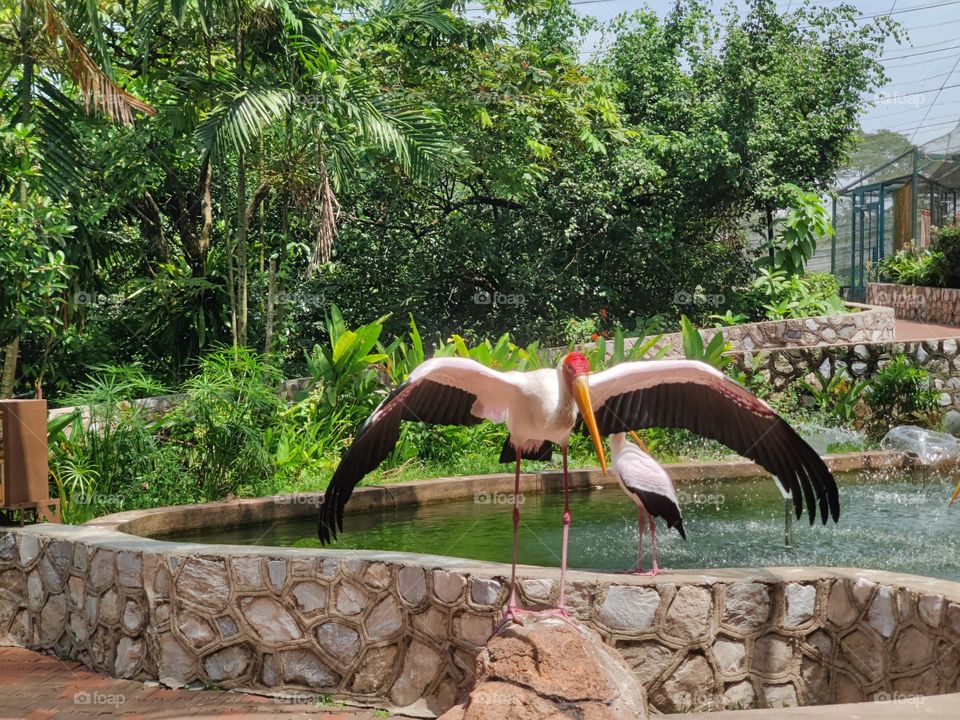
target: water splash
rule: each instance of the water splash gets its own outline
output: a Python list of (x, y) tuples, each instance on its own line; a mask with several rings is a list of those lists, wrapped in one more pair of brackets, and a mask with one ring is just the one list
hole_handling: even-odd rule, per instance
[(960, 444), (956, 438), (949, 434), (925, 429), (917, 426), (908, 425), (894, 427), (885, 435), (881, 442), (881, 447), (909, 453), (917, 456), (923, 465), (930, 465), (945, 459), (960, 456)]
[(815, 422), (809, 422), (796, 425), (795, 428), (804, 440), (821, 456), (831, 452), (831, 447), (841, 445), (847, 449), (864, 447), (866, 442), (866, 435), (861, 431), (851, 428), (826, 426)]

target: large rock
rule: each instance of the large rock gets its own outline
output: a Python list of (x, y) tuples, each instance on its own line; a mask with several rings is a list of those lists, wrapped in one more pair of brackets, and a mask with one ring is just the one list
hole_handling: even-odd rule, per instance
[(595, 632), (573, 621), (533, 616), (509, 625), (489, 641), (478, 657), (476, 682), (465, 704), (451, 709), (441, 720), (500, 720), (505, 717), (515, 720), (560, 720), (564, 718), (589, 718), (593, 720), (622, 720), (626, 718), (646, 718), (646, 698), (630, 668), (616, 651), (603, 643)]

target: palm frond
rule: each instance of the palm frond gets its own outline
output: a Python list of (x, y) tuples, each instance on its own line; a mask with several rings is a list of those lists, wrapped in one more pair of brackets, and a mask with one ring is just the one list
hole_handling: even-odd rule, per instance
[(42, 181), (50, 194), (56, 197), (67, 197), (69, 193), (85, 186), (83, 168), (87, 166), (81, 140), (75, 128), (79, 110), (75, 102), (61, 92), (57, 86), (42, 76), (35, 78), (34, 102), (31, 113), (39, 140), (38, 146), (42, 157)]
[(444, 35), (452, 35), (459, 32), (458, 19), (443, 3), (436, 0), (386, 0), (382, 5), (379, 12), (370, 19), (379, 26), (402, 31), (411, 26), (419, 26)]
[(53, 47), (61, 51), (64, 68), (79, 88), (88, 112), (93, 108), (101, 110), (114, 121), (129, 125), (133, 123), (133, 110), (149, 115), (155, 114), (153, 108), (135, 97), (116, 84), (92, 57), (84, 45), (49, 0), (28, 0), (29, 8), (43, 20), (43, 30)]
[(205, 153), (216, 154), (230, 147), (239, 152), (246, 151), (268, 126), (282, 117), (292, 103), (292, 95), (288, 90), (273, 88), (243, 88), (227, 96), (224, 102), (219, 103), (201, 123), (197, 128), (195, 134), (199, 145)]

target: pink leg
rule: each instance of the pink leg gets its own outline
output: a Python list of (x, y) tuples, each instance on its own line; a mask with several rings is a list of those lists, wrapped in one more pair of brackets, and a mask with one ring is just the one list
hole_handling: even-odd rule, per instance
[(649, 518), (652, 541), (652, 570), (651, 575), (655, 576), (659, 574), (659, 569), (657, 561), (656, 531), (656, 527), (654, 518), (651, 514)]
[(515, 620), (518, 608), (516, 601), (516, 574), (518, 559), (519, 531), (520, 519), (519, 500), (521, 461), (522, 457), (521, 450), (517, 449), (516, 454), (515, 477), (515, 485), (513, 515), (513, 545), (510, 593), (507, 612), (504, 619), (510, 618)]
[(568, 464), (568, 460), (567, 445), (562, 446), (562, 464), (563, 468), (562, 477), (565, 503), (562, 519), (563, 527), (561, 565), (560, 588), (558, 609), (561, 614), (566, 614), (565, 601), (565, 578), (568, 555), (569, 528), (571, 521), (571, 515), (569, 497)]
[(643, 537), (647, 516), (642, 506), (638, 505), (638, 535), (637, 558), (637, 562), (635, 566), (630, 572), (635, 573), (641, 573), (645, 572), (642, 559), (642, 551)]
[[(656, 531), (656, 527), (654, 518), (652, 515), (648, 515), (651, 534), (652, 552), (652, 571), (646, 571), (638, 570), (636, 574), (654, 577), (660, 573), (660, 569), (657, 562)], [(641, 534), (642, 532), (642, 524), (641, 526)]]

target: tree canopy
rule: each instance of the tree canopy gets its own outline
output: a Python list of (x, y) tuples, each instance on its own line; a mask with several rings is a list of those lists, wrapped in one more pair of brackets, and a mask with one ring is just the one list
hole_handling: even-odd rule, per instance
[[(754, 267), (746, 232), (784, 204), (789, 187), (822, 191), (844, 164), (856, 140), (862, 96), (885, 81), (877, 58), (893, 24), (883, 19), (857, 24), (855, 7), (801, 7), (781, 14), (772, 0), (750, 0), (744, 13), (713, 14), (703, 3), (683, 0), (665, 17), (639, 10), (604, 28), (565, 0), (487, 1), (480, 16), (445, 0), (364, 0), (334, 3), (288, 0), (66, 2), (62, 0), (23, 0), (0, 11), (0, 124), (32, 148), (31, 205), (15, 209), (47, 217), (28, 224), (37, 257), (63, 251), (63, 261), (46, 267), (44, 300), (57, 322), (5, 331), (2, 339), (22, 336), (19, 355), (20, 392), (48, 368), (49, 388), (74, 381), (83, 367), (102, 362), (138, 362), (167, 381), (179, 380), (200, 354), (222, 343), (276, 353), (294, 374), (324, 328), (323, 316), (334, 301), (358, 324), (391, 313), (387, 329), (405, 327), (411, 313), (429, 336), (510, 332), (523, 341), (559, 342), (569, 322), (602, 311), (627, 327), (657, 314), (678, 318), (677, 292), (723, 293), (748, 282)], [(582, 53), (585, 35), (600, 28), (612, 39), (608, 52)], [(25, 180), (5, 166), (0, 190), (9, 195)], [(4, 299), (36, 315), (36, 299)], [(4, 257), (23, 240), (4, 234)]]

